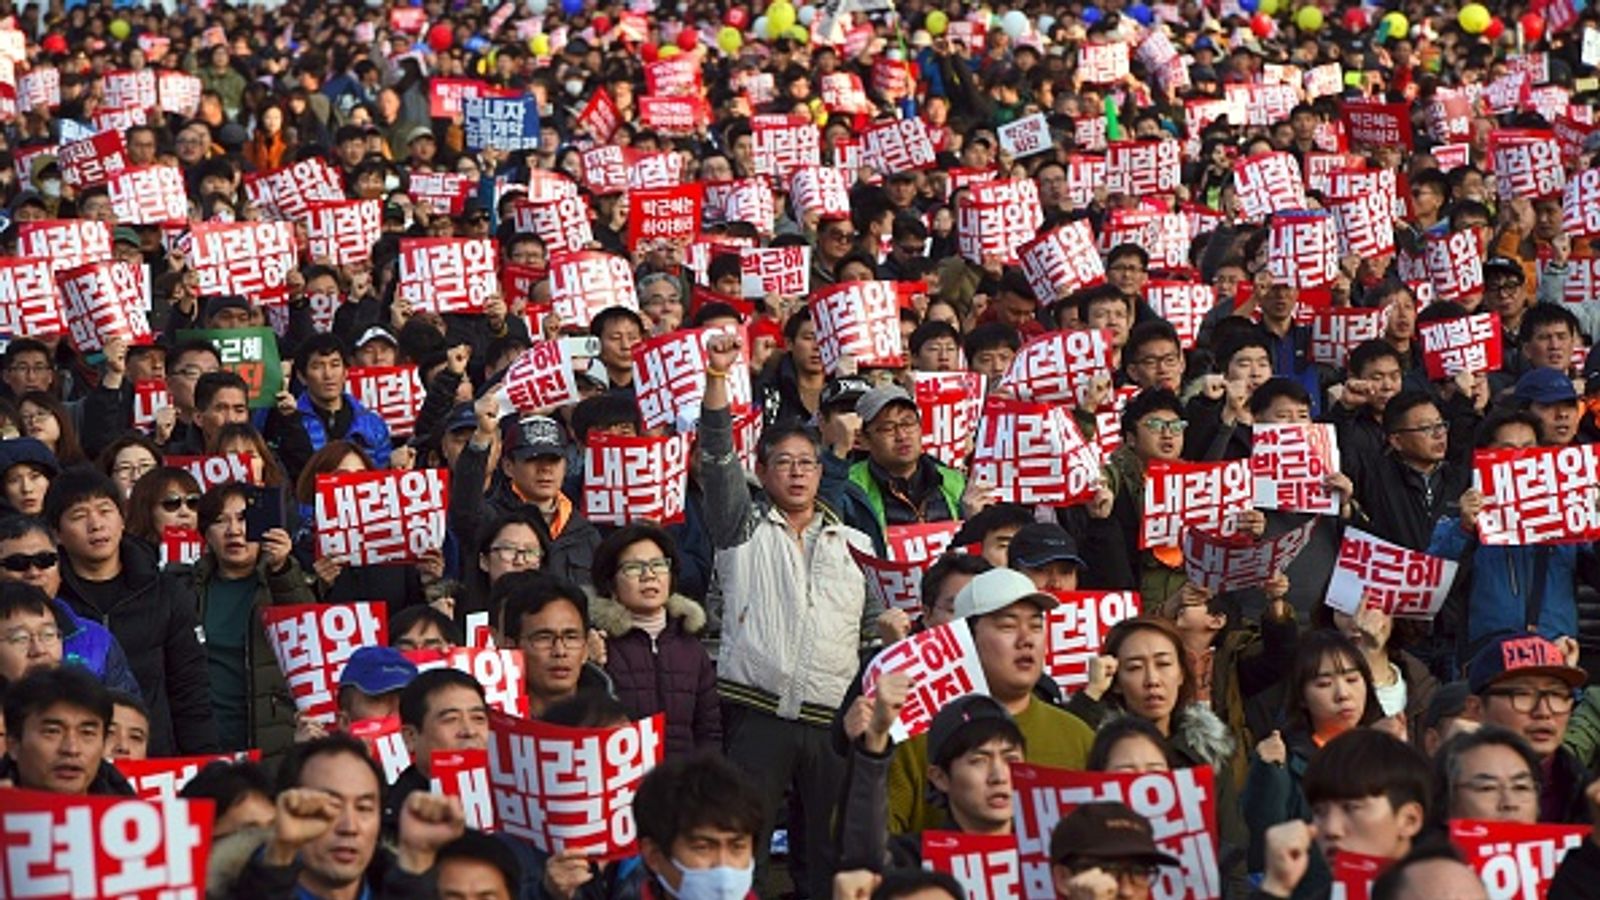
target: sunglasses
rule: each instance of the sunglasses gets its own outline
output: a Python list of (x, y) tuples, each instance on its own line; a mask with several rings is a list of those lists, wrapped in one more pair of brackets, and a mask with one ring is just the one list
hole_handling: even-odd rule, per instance
[(199, 494), (178, 495), (174, 494), (166, 497), (159, 503), (166, 512), (174, 513), (185, 507), (192, 511), (197, 509), (200, 498)]
[(33, 554), (16, 554), (0, 558), (0, 566), (9, 572), (21, 573), (33, 569), (44, 570), (53, 568), (58, 564), (59, 556), (55, 551), (43, 551)]

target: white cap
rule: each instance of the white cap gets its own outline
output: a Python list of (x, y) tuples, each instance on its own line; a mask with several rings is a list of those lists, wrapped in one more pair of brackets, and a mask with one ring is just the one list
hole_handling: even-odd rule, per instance
[(1055, 597), (1039, 590), (1028, 576), (1014, 569), (1000, 567), (988, 570), (980, 574), (959, 591), (953, 601), (955, 617), (959, 619), (996, 612), (1017, 602), (1030, 601), (1044, 611), (1053, 609), (1060, 604)]

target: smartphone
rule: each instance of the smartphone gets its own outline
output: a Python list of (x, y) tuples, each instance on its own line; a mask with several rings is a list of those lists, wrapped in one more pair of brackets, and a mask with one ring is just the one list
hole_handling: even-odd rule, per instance
[(246, 526), (246, 541), (261, 541), (268, 530), (284, 527), (283, 492), (280, 487), (249, 487), (246, 497), (245, 522)]
[(600, 346), (599, 337), (592, 336), (568, 337), (560, 338), (561, 345), (570, 358), (594, 358), (599, 356)]

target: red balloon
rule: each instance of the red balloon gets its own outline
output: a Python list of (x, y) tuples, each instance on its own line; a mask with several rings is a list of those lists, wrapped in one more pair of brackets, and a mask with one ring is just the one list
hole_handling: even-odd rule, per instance
[(654, 62), (658, 60), (659, 56), (659, 48), (654, 42), (648, 42), (641, 45), (640, 50), (641, 57), (647, 62)]
[(750, 20), (748, 11), (745, 7), (739, 6), (734, 6), (729, 8), (724, 18), (725, 24), (740, 30), (744, 30), (749, 24)]
[(1271, 18), (1265, 14), (1257, 12), (1251, 19), (1250, 26), (1253, 33), (1259, 38), (1267, 38), (1272, 32), (1274, 24)]
[(1346, 10), (1343, 17), (1346, 30), (1353, 32), (1363, 32), (1367, 29), (1369, 22), (1366, 9), (1358, 7), (1353, 7)]
[(611, 23), (607, 16), (599, 15), (592, 19), (591, 24), (596, 37), (601, 37), (611, 30)]
[(1491, 41), (1497, 40), (1501, 37), (1505, 30), (1505, 23), (1498, 17), (1493, 17), (1490, 23), (1482, 33), (1484, 37)]
[(1544, 33), (1545, 27), (1545, 22), (1541, 14), (1530, 12), (1524, 14), (1519, 20), (1525, 40), (1532, 42), (1540, 40)]
[(427, 35), (427, 42), (430, 48), (439, 53), (445, 52), (452, 46), (454, 38), (453, 29), (445, 23), (437, 23), (430, 28)]
[(64, 36), (58, 33), (53, 33), (45, 36), (41, 42), (41, 47), (45, 52), (55, 54), (63, 54), (68, 52), (68, 43)]
[(676, 41), (677, 46), (685, 52), (689, 52), (695, 49), (699, 43), (699, 36), (697, 31), (691, 27), (685, 27), (678, 35)]

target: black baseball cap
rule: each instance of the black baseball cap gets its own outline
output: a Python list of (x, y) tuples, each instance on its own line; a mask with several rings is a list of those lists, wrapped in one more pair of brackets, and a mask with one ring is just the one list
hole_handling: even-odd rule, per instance
[(954, 739), (967, 728), (981, 722), (994, 722), (1009, 726), (1012, 738), (1020, 745), (1023, 741), (1020, 730), (1003, 705), (987, 694), (971, 694), (960, 698), (942, 707), (934, 717), (927, 733), (927, 758), (933, 765), (945, 765), (948, 761), (944, 758)]
[(847, 407), (846, 411), (853, 411), (859, 399), (871, 390), (871, 386), (865, 379), (855, 376), (842, 376), (829, 379), (821, 392), (819, 406), (822, 411), (832, 410), (836, 407)]
[(1079, 554), (1075, 539), (1062, 526), (1052, 523), (1032, 523), (1025, 526), (1014, 535), (1009, 545), (1007, 561), (1011, 568), (1038, 570), (1053, 562), (1068, 562), (1081, 569), (1088, 567)]

